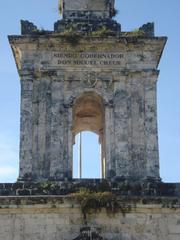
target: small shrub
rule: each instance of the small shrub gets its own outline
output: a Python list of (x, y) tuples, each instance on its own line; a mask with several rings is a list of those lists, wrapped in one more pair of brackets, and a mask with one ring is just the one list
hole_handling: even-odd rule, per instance
[(74, 33), (72, 34), (68, 34), (64, 33), (64, 38), (65, 36), (66, 41), (75, 46), (76, 45), (78, 45), (80, 38), (80, 36), (79, 35)]
[(52, 182), (46, 181), (45, 182), (41, 182), (39, 185), (39, 187), (41, 190), (48, 191), (54, 189), (56, 186), (56, 184)]
[(113, 32), (105, 26), (103, 26), (103, 27), (99, 29), (96, 31), (91, 32), (91, 35), (95, 37), (98, 36), (96, 37), (101, 37), (109, 35), (111, 35)]
[(145, 35), (145, 32), (143, 30), (137, 29), (132, 30), (134, 31), (124, 33), (124, 35), (122, 36), (129, 37), (140, 37)]
[(85, 220), (87, 214), (92, 212), (93, 211), (97, 212), (101, 211), (102, 208), (105, 208), (108, 214), (114, 214), (120, 211), (123, 215), (124, 216), (126, 212), (130, 211), (130, 207), (124, 206), (121, 205), (118, 200), (116, 195), (111, 192), (94, 192), (84, 188), (85, 189), (81, 189), (79, 192), (71, 194), (70, 196), (76, 199), (80, 204), (81, 210)]
[(77, 32), (76, 34), (76, 29), (75, 31), (74, 26), (70, 25), (69, 25), (67, 29), (66, 27), (66, 29), (61, 35), (65, 38), (67, 42), (71, 43), (72, 45), (76, 45), (78, 44), (80, 39), (80, 36)]

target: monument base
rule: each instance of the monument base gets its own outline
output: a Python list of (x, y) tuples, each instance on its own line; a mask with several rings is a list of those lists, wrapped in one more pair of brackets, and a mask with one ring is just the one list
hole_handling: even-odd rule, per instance
[(180, 199), (169, 197), (120, 197), (118, 199), (121, 208), (109, 209), (106, 207), (99, 209), (90, 208), (85, 215), (82, 211), (82, 207), (78, 200), (72, 196), (16, 196), (0, 197), (0, 239), (9, 240), (64, 240), (91, 239), (102, 239), (115, 240), (119, 239), (126, 240), (170, 240), (180, 240)]

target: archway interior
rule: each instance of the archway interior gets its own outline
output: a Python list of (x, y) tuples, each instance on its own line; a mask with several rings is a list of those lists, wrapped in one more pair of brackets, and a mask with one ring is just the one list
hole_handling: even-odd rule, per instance
[[(80, 172), (80, 169), (76, 170), (77, 163), (80, 159), (76, 160), (78, 155), (81, 160), (82, 164), (82, 174), (78, 174), (81, 178), (105, 178), (105, 153), (104, 142), (105, 144), (104, 137), (104, 111), (102, 99), (100, 96), (93, 92), (86, 92), (79, 97), (75, 102), (73, 109), (73, 126), (72, 130), (74, 139), (75, 146), (73, 150), (73, 177), (75, 178), (77, 177), (77, 172)], [(77, 139), (74, 138), (81, 132), (82, 140), (80, 146), (78, 147)], [(101, 146), (99, 150), (99, 145)], [(81, 150), (79, 149), (81, 145)], [(98, 152), (98, 157), (96, 156)], [(95, 154), (93, 157), (93, 153)], [(97, 175), (97, 171), (99, 172)]]

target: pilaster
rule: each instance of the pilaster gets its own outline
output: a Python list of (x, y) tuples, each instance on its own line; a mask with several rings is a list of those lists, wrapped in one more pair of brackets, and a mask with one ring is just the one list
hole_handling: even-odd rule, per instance
[(66, 115), (65, 111), (64, 102), (63, 85), (63, 81), (64, 80), (59, 77), (55, 78), (57, 79), (53, 79), (51, 87), (51, 92), (52, 96), (51, 103), (51, 145), (50, 166), (50, 177), (53, 179), (63, 179), (64, 177), (64, 159), (66, 143), (67, 143), (65, 139), (66, 139), (65, 120), (66, 122), (65, 115)]
[(146, 77), (146, 80), (144, 81), (145, 95), (145, 125), (146, 145), (146, 151), (147, 171), (147, 176), (153, 177), (155, 178), (159, 178), (159, 159), (158, 136), (157, 115), (157, 83), (158, 71), (157, 71)]
[(27, 73), (25, 74), (21, 73), (21, 109), (20, 130), (20, 168), (19, 177), (20, 179), (26, 177), (31, 178), (32, 174), (32, 163), (33, 161), (32, 144), (33, 120), (33, 108), (32, 99), (33, 83), (33, 79), (31, 74)]

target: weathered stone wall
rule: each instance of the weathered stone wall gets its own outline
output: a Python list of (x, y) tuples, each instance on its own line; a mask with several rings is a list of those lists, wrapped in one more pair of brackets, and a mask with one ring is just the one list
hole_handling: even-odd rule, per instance
[(99, 1), (93, 0), (75, 0), (77, 1), (71, 0), (63, 0), (62, 2), (62, 6), (63, 18), (66, 19), (79, 18), (77, 19), (85, 18), (83, 19), (96, 18), (107, 18), (111, 17), (112, 9), (114, 9), (114, 0), (97, 0)]
[(85, 10), (98, 11), (104, 11), (108, 9), (108, 2), (109, 0), (107, 2), (103, 0), (95, 1), (97, 0), (79, 0), (75, 1), (71, 0), (64, 0), (64, 9), (67, 10), (81, 11)]
[(99, 212), (92, 211), (87, 217), (85, 221), (77, 202), (71, 199), (62, 197), (46, 197), (41, 196), (37, 197), (0, 197), (0, 239), (9, 240), (69, 240), (77, 238), (80, 234), (80, 229), (86, 225), (92, 229), (96, 234), (107, 240), (180, 240), (180, 205), (177, 199), (167, 198), (161, 199), (162, 203), (158, 203), (158, 199), (154, 200), (132, 199), (128, 198), (124, 199), (120, 199), (122, 206), (129, 209), (126, 213), (120, 211), (113, 214), (107, 213), (105, 209), (103, 209)]
[(150, 197), (180, 197), (180, 183), (175, 184), (173, 183), (168, 183), (158, 182), (153, 178), (142, 181), (134, 181), (132, 178), (132, 181), (127, 181), (125, 177), (121, 178), (117, 177), (115, 181), (109, 181), (102, 179), (82, 179), (67, 181), (58, 181), (30, 182), (2, 183), (0, 183), (0, 196), (19, 196), (52, 195), (67, 195), (72, 193), (76, 193), (80, 189), (88, 189), (92, 191), (99, 192), (97, 191), (111, 192), (115, 194), (122, 196)]
[(61, 179), (72, 176), (73, 115), (73, 108), (76, 101), (81, 95), (87, 93), (97, 94), (102, 101), (104, 109), (103, 148), (103, 154), (106, 160), (105, 177), (124, 176), (128, 178), (142, 179), (149, 176), (159, 179), (159, 163), (157, 129), (156, 83), (158, 75), (157, 66), (165, 43), (167, 38), (119, 38), (113, 37), (106, 39), (102, 38), (84, 37), (75, 45), (65, 37), (57, 35), (32, 36), (11, 37), (10, 41), (15, 54), (21, 81), (21, 136), (20, 159), (20, 178), (29, 177), (41, 179)]

